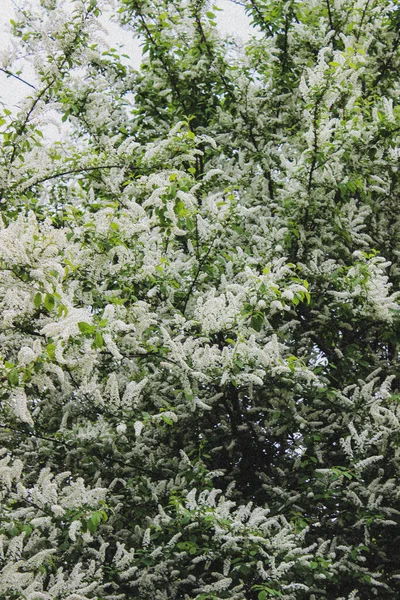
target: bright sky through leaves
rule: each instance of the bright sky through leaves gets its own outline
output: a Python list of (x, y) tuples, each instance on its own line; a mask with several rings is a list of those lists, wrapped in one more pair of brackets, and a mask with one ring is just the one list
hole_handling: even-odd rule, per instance
[[(245, 40), (255, 32), (250, 26), (250, 22), (242, 7), (227, 0), (217, 0), (216, 5), (223, 11), (216, 11), (218, 27), (222, 33), (239, 37)], [(105, 11), (99, 20), (104, 28), (104, 38), (110, 46), (123, 43), (125, 53), (131, 57), (131, 61), (137, 68), (140, 64), (140, 49), (139, 42), (132, 37), (132, 33), (124, 30), (110, 19), (111, 13)], [(4, 60), (10, 43), (9, 28), (10, 19), (14, 19), (18, 2), (14, 4), (13, 0), (1, 0), (0, 25), (0, 68)], [(0, 72), (0, 100), (9, 108), (16, 105), (26, 94), (27, 90), (23, 83)], [(21, 67), (25, 79), (30, 82), (32, 78), (32, 68), (26, 64)], [(30, 4), (35, 5), (35, 0)]]

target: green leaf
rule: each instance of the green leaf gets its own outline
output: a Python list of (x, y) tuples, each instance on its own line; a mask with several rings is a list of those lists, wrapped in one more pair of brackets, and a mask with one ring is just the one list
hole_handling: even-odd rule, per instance
[(17, 386), (19, 382), (19, 374), (17, 369), (15, 368), (11, 370), (8, 375), (8, 380), (11, 386)]
[(94, 332), (96, 328), (96, 327), (85, 322), (78, 322), (78, 327), (81, 332), (85, 334), (95, 333)]
[(66, 316), (68, 313), (68, 308), (64, 305), (59, 305), (58, 308), (57, 313), (59, 317), (64, 316)]
[(251, 327), (257, 331), (259, 333), (264, 323), (264, 314), (260, 313), (257, 313), (251, 317)]
[(95, 337), (95, 347), (99, 348), (99, 349), (103, 348), (104, 344), (104, 341), (103, 336), (101, 332), (97, 331)]
[(161, 417), (164, 422), (169, 425), (173, 425), (173, 420), (168, 416), (164, 414), (161, 414)]
[(251, 569), (248, 564), (244, 563), (243, 562), (240, 566), (240, 570), (239, 568), (241, 574), (246, 576), (247, 575), (251, 572)]
[(56, 345), (53, 343), (48, 343), (46, 347), (47, 353), (51, 360), (55, 360), (55, 353)]
[(97, 527), (93, 522), (91, 518), (87, 521), (87, 528), (91, 534), (95, 533), (97, 529)]
[(44, 304), (45, 308), (50, 312), (54, 309), (55, 305), (55, 299), (53, 295), (48, 293), (45, 295)]
[(103, 520), (102, 511), (96, 511), (94, 512), (93, 512), (89, 520), (90, 524), (91, 522), (96, 529), (98, 526), (102, 521)]
[(195, 228), (195, 224), (194, 220), (190, 217), (186, 217), (186, 226), (189, 231), (193, 231)]
[(103, 510), (102, 512), (101, 510), (102, 520), (104, 523), (107, 522), (108, 518), (108, 516), (106, 512), (106, 511)]
[(38, 308), (41, 306), (42, 302), (42, 296), (40, 292), (37, 292), (34, 297), (34, 305), (37, 309)]
[(27, 537), (33, 530), (33, 529), (30, 525), (26, 524), (24, 524), (21, 529), (22, 529), (22, 531), (26, 533)]

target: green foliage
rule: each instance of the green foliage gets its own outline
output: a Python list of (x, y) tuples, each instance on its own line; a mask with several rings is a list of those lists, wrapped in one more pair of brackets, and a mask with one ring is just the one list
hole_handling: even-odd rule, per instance
[[(20, 111), (1, 110), (0, 337), (0, 598), (35, 600), (366, 600), (399, 598), (400, 431), (399, 320), (400, 235), (399, 9), (389, 0), (340, 1), (259, 0), (243, 3), (257, 34), (242, 47), (218, 33), (219, 8), (203, 0), (116, 0), (116, 14), (121, 25), (142, 41), (143, 59), (137, 71), (116, 48), (105, 49), (96, 38), (97, 20), (107, 1), (81, 0), (65, 13), (59, 0), (47, 0), (20, 11), (11, 25), (17, 39), (15, 65), (22, 56), (35, 56), (35, 78)], [(59, 141), (49, 139), (45, 125), (54, 119), (54, 109), (61, 126)]]

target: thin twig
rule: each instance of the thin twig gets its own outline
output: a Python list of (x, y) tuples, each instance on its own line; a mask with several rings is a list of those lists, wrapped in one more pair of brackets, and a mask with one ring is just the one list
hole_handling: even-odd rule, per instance
[(37, 90), (36, 86), (28, 82), (22, 78), (8, 70), (9, 69), (0, 68), (0, 71), (4, 73), (8, 76), (10, 76), (16, 79), (30, 87), (34, 89), (35, 90)]
[[(46, 176), (33, 182), (31, 186), (40, 184), (53, 179), (67, 175), (80, 174), (89, 171), (106, 169), (119, 168), (123, 168), (128, 165), (117, 164), (112, 165), (101, 165), (81, 168), (77, 169), (73, 169), (61, 172)], [(19, 183), (14, 186), (12, 187), (16, 187)]]
[(23, 430), (7, 425), (0, 424), (0, 428), (13, 431), (19, 433), (26, 435), (27, 435), (32, 438), (42, 439), (43, 440), (48, 441), (65, 446), (66, 447), (70, 447), (68, 443), (62, 440), (61, 440), (54, 438), (41, 435), (33, 432), (34, 431), (29, 431)]
[(366, 0), (368, 1), (365, 3), (361, 19), (360, 21), (359, 28), (356, 38), (357, 43), (358, 43), (360, 38), (363, 24), (364, 20), (368, 7), (370, 0)]
[(273, 32), (271, 27), (266, 21), (260, 9), (257, 5), (255, 1), (251, 0), (250, 1), (250, 3), (257, 15), (263, 27), (267, 29), (268, 33), (273, 36)]
[(331, 30), (334, 30), (334, 27), (333, 22), (331, 9), (330, 2), (329, 0), (326, 0), (326, 2), (328, 13), (329, 22)]
[(199, 264), (197, 272), (195, 276), (188, 292), (185, 298), (183, 306), (183, 313), (185, 312), (186, 308), (188, 302), (199, 277), (203, 266), (210, 254), (214, 244), (218, 236), (219, 232), (217, 232), (214, 237), (207, 252), (206, 253), (203, 257)]

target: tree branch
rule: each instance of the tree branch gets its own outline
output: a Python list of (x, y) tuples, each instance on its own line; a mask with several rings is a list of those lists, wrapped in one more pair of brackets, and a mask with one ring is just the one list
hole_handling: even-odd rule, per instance
[[(84, 172), (97, 170), (117, 168), (123, 168), (127, 166), (122, 164), (114, 164), (112, 165), (102, 165), (73, 169), (61, 172), (46, 176), (33, 182), (31, 186), (37, 185), (53, 179), (67, 175), (79, 174)], [(11, 187), (15, 187), (21, 184), (18, 183)]]
[(40, 439), (61, 445), (67, 448), (71, 446), (65, 441), (56, 439), (51, 437), (43, 436), (34, 432), (20, 429), (7, 425), (0, 424), (0, 428), (7, 430), (10, 430), (15, 432), (20, 433), (26, 436), (27, 435), (32, 438)]
[(199, 264), (198, 269), (187, 294), (184, 301), (182, 312), (184, 313), (193, 290), (196, 284), (201, 272), (203, 266), (210, 254), (214, 244), (220, 232), (217, 232), (214, 237), (212, 241), (208, 250), (201, 260)]
[(0, 67), (0, 71), (4, 73), (8, 76), (10, 76), (16, 79), (35, 90), (37, 90), (36, 86), (28, 82), (22, 78), (8, 70)]
[(329, 23), (331, 30), (334, 30), (334, 28), (331, 9), (330, 2), (330, 0), (326, 0), (326, 4), (327, 6)]
[(260, 23), (263, 27), (267, 29), (268, 33), (272, 36), (273, 32), (271, 27), (266, 21), (260, 9), (254, 0), (250, 0), (250, 3), (257, 15), (260, 21)]

